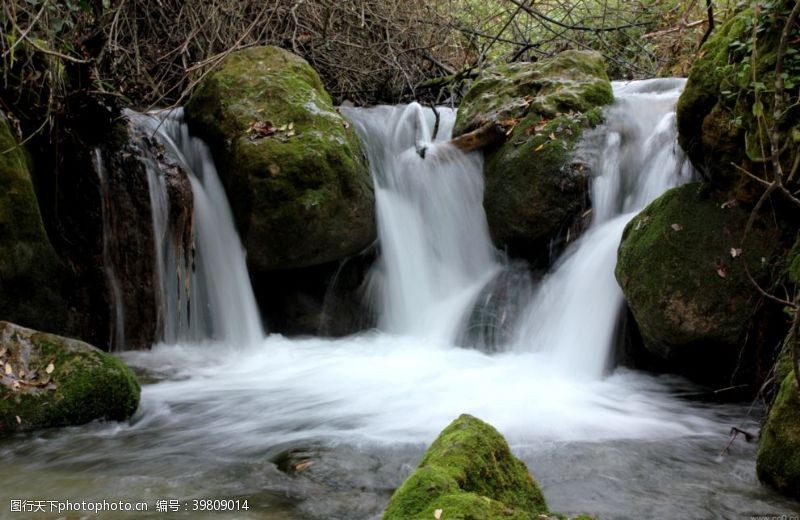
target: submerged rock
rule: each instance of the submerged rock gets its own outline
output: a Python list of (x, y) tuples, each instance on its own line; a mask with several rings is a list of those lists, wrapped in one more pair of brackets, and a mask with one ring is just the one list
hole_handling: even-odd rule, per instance
[(394, 493), (384, 515), (384, 520), (441, 519), (533, 519), (549, 514), (544, 497), (522, 461), (513, 456), (505, 440), (493, 427), (474, 417), (465, 414), (460, 416), (443, 431), (427, 451), (419, 466)]
[(65, 330), (70, 327), (71, 309), (65, 297), (69, 280), (69, 272), (57, 255), (50, 242), (44, 227), (29, 168), (29, 160), (24, 150), (17, 142), (4, 115), (0, 113), (0, 205), (0, 319), (11, 320), (28, 326), (51, 330)]
[(336, 111), (318, 75), (305, 60), (279, 47), (253, 47), (233, 53), (199, 85), (186, 107), (187, 123), (211, 145), (247, 252), (249, 268), (256, 275), (271, 270), (314, 266), (348, 257), (366, 248), (376, 237), (373, 188), (364, 153), (356, 134)]
[(757, 457), (757, 473), (760, 480), (774, 487), (785, 494), (800, 498), (800, 393), (793, 370), (785, 376), (778, 394), (772, 406), (766, 423), (761, 432)]
[(461, 135), (489, 122), (497, 122), (513, 128), (504, 144), (497, 149), (487, 151), (484, 170), (485, 180), (484, 205), (492, 237), (496, 246), (508, 249), (512, 256), (520, 256), (533, 261), (547, 257), (551, 241), (570, 227), (587, 207), (589, 174), (584, 165), (571, 163), (571, 155), (584, 129), (598, 124), (602, 119), (602, 107), (614, 99), (601, 55), (586, 51), (566, 51), (554, 57), (534, 63), (518, 63), (489, 68), (475, 81), (460, 105), (454, 135)]
[(757, 219), (745, 243), (740, 244), (750, 212), (740, 208), (734, 200), (727, 200), (701, 183), (692, 183), (670, 190), (652, 203), (628, 224), (622, 238), (615, 274), (641, 333), (645, 348), (660, 358), (674, 362), (679, 370), (705, 382), (722, 381), (730, 378), (745, 347), (745, 339), (758, 306), (759, 294), (749, 279), (745, 267), (757, 281), (768, 275), (773, 258), (780, 248), (774, 229)]
[(116, 358), (80, 341), (25, 328), (6, 322), (0, 322), (0, 421), (0, 435), (46, 427), (82, 424), (96, 419), (123, 420), (131, 417), (138, 407), (140, 387), (132, 371)]

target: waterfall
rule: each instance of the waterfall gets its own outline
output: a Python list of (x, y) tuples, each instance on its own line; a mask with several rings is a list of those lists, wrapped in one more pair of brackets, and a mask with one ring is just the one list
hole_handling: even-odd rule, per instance
[(665, 191), (692, 179), (693, 169), (678, 145), (674, 108), (685, 81), (678, 79), (656, 79), (614, 83), (615, 102), (606, 112), (606, 121), (603, 126), (585, 136), (576, 153), (584, 154), (596, 175), (592, 185), (592, 223), (582, 237), (568, 247), (538, 288), (526, 311), (514, 345), (514, 351), (544, 351), (553, 357), (554, 367), (575, 376), (600, 377), (607, 370), (614, 342), (614, 332), (624, 299), (614, 276), (618, 248), (625, 225), (645, 206)]
[(238, 345), (254, 344), (262, 339), (264, 334), (245, 262), (245, 252), (235, 228), (230, 208), (208, 147), (200, 139), (190, 136), (181, 109), (143, 114), (127, 111), (134, 135), (143, 140), (155, 138), (165, 151), (161, 155), (151, 146), (140, 146), (148, 174), (155, 240), (162, 341), (168, 343), (187, 341), (215, 340)]
[(674, 107), (685, 81), (676, 78), (614, 83), (615, 103), (606, 110), (606, 124), (586, 133), (576, 152), (595, 174), (591, 187), (592, 221), (584, 235), (568, 247), (534, 291), (526, 266), (509, 264), (491, 243), (483, 205), (482, 159), (479, 153), (464, 154), (444, 141), (450, 139), (456, 112), (440, 107), (439, 133), (433, 143), (434, 112), (415, 103), (402, 107), (344, 108), (366, 146), (374, 178), (381, 253), (371, 279), (383, 331), (419, 335), (489, 351), (503, 350), (545, 352), (559, 369), (588, 377), (601, 377), (608, 365), (623, 298), (614, 276), (617, 250), (625, 224), (647, 204), (668, 189), (690, 180), (693, 170), (677, 145)]
[(381, 255), (373, 270), (371, 282), (374, 291), (381, 328), (392, 333), (419, 335), (447, 340), (454, 339), (467, 309), (480, 290), (500, 268), (497, 254), (491, 242), (482, 203), (483, 196), (482, 157), (480, 153), (464, 154), (446, 142), (451, 136), (456, 112), (447, 108), (439, 108), (438, 134), (432, 137), (436, 117), (433, 111), (413, 103), (406, 106), (393, 107), (383, 106), (366, 109), (341, 108), (342, 112), (353, 122), (368, 152), (375, 187), (377, 216)]
[(103, 267), (108, 286), (110, 299), (114, 315), (114, 319), (110, 324), (111, 333), (109, 335), (109, 350), (125, 350), (125, 333), (124, 306), (122, 292), (111, 253), (111, 243), (113, 228), (111, 221), (112, 210), (107, 176), (101, 150), (96, 148), (93, 154), (93, 164), (98, 177), (101, 194), (102, 244)]

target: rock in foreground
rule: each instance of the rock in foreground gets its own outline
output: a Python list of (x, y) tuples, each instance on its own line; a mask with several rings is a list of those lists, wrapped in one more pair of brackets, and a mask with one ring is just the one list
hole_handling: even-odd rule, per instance
[(116, 358), (80, 341), (28, 329), (6, 322), (0, 322), (0, 435), (46, 427), (82, 424), (97, 419), (124, 420), (132, 416), (139, 404), (140, 387), (132, 371)]
[(427, 451), (419, 466), (395, 492), (384, 515), (384, 520), (439, 519), (534, 519), (549, 513), (540, 489), (529, 473), (524, 463), (511, 454), (508, 444), (492, 426), (467, 414), (460, 416), (443, 431)]

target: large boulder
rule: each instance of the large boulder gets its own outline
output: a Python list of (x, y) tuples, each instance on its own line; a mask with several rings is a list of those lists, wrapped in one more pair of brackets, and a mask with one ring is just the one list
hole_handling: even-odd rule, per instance
[(757, 457), (757, 473), (760, 480), (771, 485), (785, 494), (800, 498), (800, 393), (794, 372), (790, 371), (784, 378), (777, 396), (769, 413), (768, 419), (761, 432)]
[(0, 319), (15, 321), (27, 326), (60, 331), (68, 328), (71, 317), (70, 308), (64, 296), (68, 289), (69, 273), (55, 252), (45, 231), (29, 168), (28, 158), (25, 151), (17, 142), (5, 117), (0, 114)]
[(548, 512), (544, 497), (522, 461), (513, 456), (504, 438), (490, 425), (467, 414), (460, 416), (445, 429), (429, 448), (418, 467), (394, 493), (384, 515), (384, 520), (441, 519), (486, 519), (503, 518), (525, 520), (547, 517)]
[(586, 208), (588, 203), (589, 172), (584, 165), (571, 162), (572, 153), (585, 128), (597, 125), (602, 119), (602, 107), (614, 99), (601, 55), (587, 51), (566, 51), (554, 57), (534, 63), (516, 63), (489, 68), (471, 85), (459, 108), (454, 135), (460, 135), (490, 122), (496, 122), (513, 129), (504, 144), (497, 149), (487, 151), (484, 170), (485, 178), (484, 205), (491, 234), (496, 246), (508, 249), (511, 254), (535, 261), (546, 256), (552, 240), (569, 228)]
[(734, 372), (761, 297), (746, 273), (763, 283), (780, 248), (775, 229), (757, 218), (743, 246), (741, 242), (750, 213), (702, 183), (691, 183), (669, 191), (648, 206), (626, 226), (620, 246), (615, 274), (640, 331), (645, 347), (659, 358), (674, 362), (679, 370), (705, 382), (722, 382)]
[[(740, 188), (750, 181), (745, 171), (771, 179), (767, 172), (771, 169), (767, 157), (771, 155), (770, 140), (764, 129), (772, 127), (776, 56), (782, 30), (793, 1), (784, 0), (742, 10), (717, 29), (700, 50), (698, 58), (693, 64), (686, 86), (677, 104), (677, 118), (680, 144), (697, 168), (715, 185), (725, 188)], [(778, 126), (783, 141), (791, 140), (795, 151), (800, 145), (800, 111), (796, 107), (784, 113)], [(800, 62), (800, 55), (790, 44), (790, 52), (786, 55), (783, 70), (787, 72), (787, 90), (796, 92)], [(786, 171), (790, 170), (792, 153), (783, 153)], [(753, 32), (757, 30), (757, 40), (753, 41)], [(796, 35), (800, 37), (800, 29), (795, 28)]]
[(139, 404), (140, 387), (132, 371), (116, 358), (80, 341), (25, 328), (6, 322), (0, 322), (0, 435), (39, 428), (82, 424), (96, 419), (123, 420), (133, 415)]
[(186, 107), (187, 120), (193, 131), (205, 139), (211, 146), (248, 255), (248, 265), (257, 274), (271, 270), (312, 266), (344, 258), (360, 252), (376, 239), (373, 187), (364, 153), (353, 129), (336, 111), (318, 75), (305, 60), (283, 49), (267, 46), (237, 51), (226, 58), (220, 66), (200, 83)]

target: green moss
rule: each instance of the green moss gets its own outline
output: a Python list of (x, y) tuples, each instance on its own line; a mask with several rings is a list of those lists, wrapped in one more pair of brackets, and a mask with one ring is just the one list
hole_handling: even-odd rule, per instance
[(397, 519), (432, 518), (435, 511), (442, 508), (442, 519), (484, 519), (499, 518), (531, 519), (548, 512), (542, 493), (522, 462), (512, 455), (506, 442), (493, 427), (469, 415), (462, 415), (447, 427), (434, 442), (424, 456), (418, 468), (395, 492), (387, 508), (384, 519), (389, 520)]
[[(757, 19), (753, 8), (745, 9), (732, 17), (712, 35), (702, 48), (692, 67), (687, 83), (677, 105), (677, 116), (680, 144), (695, 165), (719, 186), (741, 188), (751, 180), (741, 171), (746, 170), (758, 175), (764, 172), (763, 158), (765, 150), (769, 150), (768, 139), (754, 114), (754, 106), (758, 100), (763, 106), (763, 112), (768, 126), (772, 125), (772, 110), (774, 71), (780, 32), (778, 28), (783, 26), (790, 2), (783, 1), (761, 9)], [(781, 123), (782, 135), (789, 136), (792, 128), (800, 124), (800, 111), (790, 111)], [(751, 64), (754, 22), (760, 28), (755, 45), (757, 51), (755, 62)], [(788, 61), (796, 59), (789, 55)]]
[(757, 220), (740, 252), (740, 241), (750, 213), (734, 205), (725, 204), (725, 199), (700, 183), (692, 183), (669, 191), (651, 204), (629, 223), (625, 229), (619, 251), (616, 276), (649, 350), (665, 359), (676, 359), (689, 354), (700, 364), (699, 359), (716, 357), (717, 370), (723, 374), (736, 359), (756, 308), (758, 294), (746, 274), (745, 263), (756, 280), (762, 280), (779, 248), (775, 233), (768, 223)]
[(75, 340), (22, 328), (6, 322), (0, 322), (0, 348), (8, 349), (7, 357), (16, 375), (22, 370), (29, 374), (36, 373), (38, 379), (45, 377), (45, 369), (52, 362), (54, 369), (50, 375), (51, 386), (36, 385), (23, 387), (16, 392), (5, 385), (0, 385), (0, 434), (46, 427), (82, 424), (96, 419), (123, 420), (129, 418), (136, 411), (139, 401), (140, 387), (134, 375), (120, 360), (85, 343)]
[(64, 330), (69, 319), (69, 309), (63, 295), (67, 273), (52, 247), (45, 232), (28, 165), (28, 159), (23, 148), (19, 147), (4, 116), (0, 113), (0, 184), (3, 188), (0, 192), (0, 319), (13, 320), (22, 324), (52, 330)]
[(800, 397), (794, 372), (790, 372), (784, 379), (779, 392), (772, 406), (766, 423), (761, 432), (757, 457), (757, 473), (760, 480), (774, 487), (785, 494), (800, 498)]
[(513, 132), (504, 145), (487, 153), (484, 171), (486, 181), (484, 203), (492, 238), (497, 246), (535, 263), (548, 256), (551, 241), (578, 217), (585, 208), (590, 173), (582, 167), (569, 164), (571, 157), (584, 129), (593, 127), (603, 122), (603, 106), (613, 101), (612, 89), (605, 71), (602, 57), (597, 53), (582, 51), (568, 51), (535, 63), (502, 65), (489, 69), (476, 80), (464, 98), (458, 112), (455, 134), (468, 131), (489, 121), (516, 122)]
[[(247, 250), (250, 267), (257, 272), (281, 268), (313, 265), (338, 259), (357, 253), (373, 241), (376, 233), (374, 218), (374, 195), (364, 152), (354, 130), (336, 111), (316, 72), (301, 58), (277, 47), (255, 47), (231, 54), (218, 69), (201, 83), (185, 109), (191, 128), (211, 144)], [(275, 135), (253, 139), (250, 128), (257, 122), (268, 122), (279, 129)]]
[(610, 103), (613, 99), (611, 87), (606, 74), (602, 57), (597, 53), (589, 51), (565, 51), (552, 58), (533, 63), (518, 63), (501, 65), (487, 69), (473, 84), (460, 105), (454, 130), (456, 136), (478, 127), (487, 122), (521, 118), (532, 112), (548, 118), (570, 111), (585, 112), (597, 106)]

